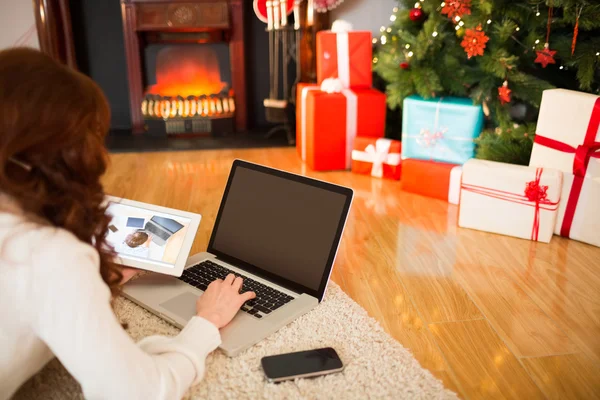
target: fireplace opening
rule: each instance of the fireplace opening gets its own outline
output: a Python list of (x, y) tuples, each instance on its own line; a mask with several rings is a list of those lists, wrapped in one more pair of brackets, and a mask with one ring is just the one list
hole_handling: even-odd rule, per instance
[(150, 131), (171, 134), (216, 134), (234, 130), (235, 106), (235, 94), (231, 87), (231, 71), (228, 45), (223, 43), (190, 44), (151, 44), (145, 47), (144, 52), (145, 80), (147, 84), (141, 106), (141, 112)]

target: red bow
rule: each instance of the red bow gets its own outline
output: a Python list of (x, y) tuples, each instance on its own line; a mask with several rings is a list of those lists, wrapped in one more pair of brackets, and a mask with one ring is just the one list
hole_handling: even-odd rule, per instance
[(536, 179), (527, 183), (523, 195), (480, 186), (466, 184), (462, 184), (462, 189), (468, 191), (478, 194), (523, 205), (530, 206), (535, 208), (534, 215), (534, 219), (532, 228), (531, 239), (537, 241), (539, 236), (540, 214), (541, 209), (551, 211), (555, 211), (558, 207), (558, 202), (552, 202), (547, 199), (547, 191), (549, 187), (546, 185), (540, 185), (541, 177), (543, 172), (543, 168), (536, 168)]

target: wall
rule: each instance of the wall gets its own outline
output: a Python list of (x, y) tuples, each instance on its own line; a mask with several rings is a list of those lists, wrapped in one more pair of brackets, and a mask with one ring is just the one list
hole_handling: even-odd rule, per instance
[(342, 19), (352, 23), (354, 30), (371, 30), (375, 35), (378, 34), (381, 26), (388, 26), (390, 23), (390, 18), (393, 8), (399, 4), (396, 0), (346, 0), (331, 12), (331, 21), (338, 19)]
[(32, 5), (32, 1), (24, 0), (0, 0), (0, 49), (4, 49), (12, 47), (16, 44), (30, 47), (39, 48), (39, 44), (35, 27), (35, 19)]

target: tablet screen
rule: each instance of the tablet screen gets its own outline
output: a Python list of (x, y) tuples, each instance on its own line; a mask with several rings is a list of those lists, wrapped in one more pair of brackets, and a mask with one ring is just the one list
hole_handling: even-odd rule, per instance
[(159, 266), (173, 268), (181, 251), (191, 220), (185, 217), (177, 216), (142, 208), (113, 202), (108, 202), (107, 214), (112, 217), (107, 236), (107, 241), (114, 249), (120, 258), (146, 262)]

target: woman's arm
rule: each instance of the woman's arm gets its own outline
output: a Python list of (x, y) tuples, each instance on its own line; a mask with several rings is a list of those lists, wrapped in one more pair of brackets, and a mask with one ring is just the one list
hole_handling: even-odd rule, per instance
[(29, 311), (34, 330), (81, 385), (85, 398), (132, 399), (172, 399), (181, 398), (191, 384), (199, 382), (203, 378), (205, 357), (220, 345), (219, 331), (214, 324), (201, 317), (194, 317), (176, 338), (152, 337), (144, 339), (137, 346), (122, 328), (110, 306), (110, 292), (99, 274), (97, 253), (90, 247), (70, 240), (62, 241), (52, 240), (52, 246), (44, 246), (44, 250), (35, 255), (34, 272), (31, 281), (32, 307)]

